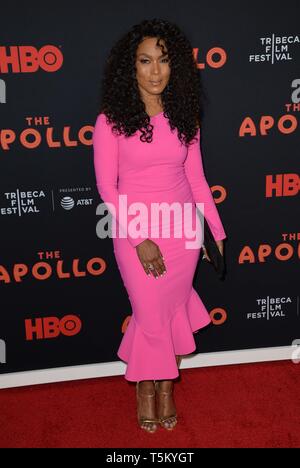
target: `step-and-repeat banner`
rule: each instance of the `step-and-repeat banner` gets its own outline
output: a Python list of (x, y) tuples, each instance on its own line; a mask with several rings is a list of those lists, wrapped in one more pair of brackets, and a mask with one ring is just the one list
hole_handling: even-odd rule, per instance
[(19, 3), (18, 8), (8, 3), (2, 8), (0, 51), (0, 305), (0, 374), (6, 374), (24, 371), (119, 361), (116, 352), (131, 315), (130, 303), (114, 257), (112, 239), (99, 239), (96, 234), (96, 207), (101, 201), (96, 186), (93, 162), (92, 134), (96, 118), (103, 65), (110, 49), (117, 39), (134, 24), (144, 19), (160, 17), (177, 23), (191, 39), (207, 98), (204, 103), (201, 145), (205, 171), (228, 237), (225, 242), (226, 279), (219, 281), (211, 264), (199, 260), (194, 280), (194, 286), (211, 315), (213, 323), (195, 335), (198, 353), (289, 346), (299, 338), (299, 239), (299, 141), (300, 79), (299, 4), (292, 2), (277, 11), (272, 3), (254, 0), (250, 5), (222, 2), (177, 1), (156, 3), (114, 0), (103, 2), (89, 0), (82, 4), (52, 3), (45, 11), (44, 4), (33, 2)]

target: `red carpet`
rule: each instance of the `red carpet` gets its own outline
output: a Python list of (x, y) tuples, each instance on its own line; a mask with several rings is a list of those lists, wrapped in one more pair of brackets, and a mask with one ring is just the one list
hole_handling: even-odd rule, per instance
[(243, 447), (300, 447), (300, 400), (299, 396), (300, 366), (289, 361), (263, 363), (225, 366), (181, 370), (181, 382), (175, 384), (175, 399), (179, 416), (178, 423), (174, 431), (168, 432), (160, 427), (155, 434), (147, 434), (136, 425), (135, 384), (127, 382), (122, 376), (0, 390), (0, 447), (39, 447), (43, 448), (70, 447), (90, 447), (121, 448), (126, 447), (165, 448), (228, 447), (232, 448)]

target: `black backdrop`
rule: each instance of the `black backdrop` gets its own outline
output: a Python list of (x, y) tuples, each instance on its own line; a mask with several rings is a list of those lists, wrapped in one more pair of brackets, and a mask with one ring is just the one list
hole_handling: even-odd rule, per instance
[(288, 346), (299, 337), (299, 107), (300, 87), (299, 2), (289, 2), (277, 9), (273, 2), (253, 1), (249, 4), (230, 2), (167, 1), (163, 2), (111, 0), (107, 2), (88, 1), (81, 4), (52, 2), (48, 5), (32, 2), (6, 4), (2, 9), (0, 52), (0, 136), (0, 214), (1, 232), (0, 267), (1, 308), (0, 323), (1, 373), (117, 361), (116, 351), (131, 312), (129, 300), (114, 259), (111, 239), (99, 240), (96, 235), (96, 207), (101, 200), (96, 189), (93, 165), (92, 132), (96, 117), (100, 78), (104, 61), (112, 45), (128, 28), (146, 18), (161, 17), (176, 22), (188, 35), (194, 48), (208, 99), (205, 104), (201, 145), (206, 175), (217, 202), (220, 192), (225, 195), (218, 207), (228, 238), (225, 242), (226, 281), (218, 280), (211, 266), (200, 261), (195, 275), (194, 286), (216, 322), (195, 335), (198, 353), (283, 346)]

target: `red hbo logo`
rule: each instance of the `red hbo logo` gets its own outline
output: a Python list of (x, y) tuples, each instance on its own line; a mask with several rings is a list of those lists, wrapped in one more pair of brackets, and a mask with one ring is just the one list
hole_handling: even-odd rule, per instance
[(14, 73), (35, 72), (40, 68), (47, 72), (55, 72), (60, 69), (63, 63), (63, 55), (59, 48), (51, 45), (45, 45), (38, 50), (32, 46), (12, 46), (8, 47), (4, 46), (0, 46), (0, 73), (4, 74), (10, 72)]
[(66, 336), (73, 336), (79, 333), (82, 327), (81, 321), (78, 316), (72, 315), (67, 315), (61, 319), (54, 317), (38, 318), (33, 320), (31, 319), (26, 319), (25, 322), (26, 340), (41, 339), (55, 338), (62, 334)]

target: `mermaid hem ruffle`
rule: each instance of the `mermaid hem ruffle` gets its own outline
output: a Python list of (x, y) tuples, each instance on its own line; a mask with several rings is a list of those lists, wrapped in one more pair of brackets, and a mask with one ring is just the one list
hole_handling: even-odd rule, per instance
[(116, 355), (127, 364), (125, 375), (125, 379), (130, 381), (153, 380), (163, 380), (174, 379), (178, 377), (179, 373), (175, 355), (185, 355), (190, 354), (196, 349), (196, 345), (193, 333), (208, 325), (212, 320), (197, 292), (192, 288), (188, 298), (180, 305), (175, 308), (175, 311), (171, 318), (160, 333), (154, 334), (149, 334), (142, 329), (132, 315)]

